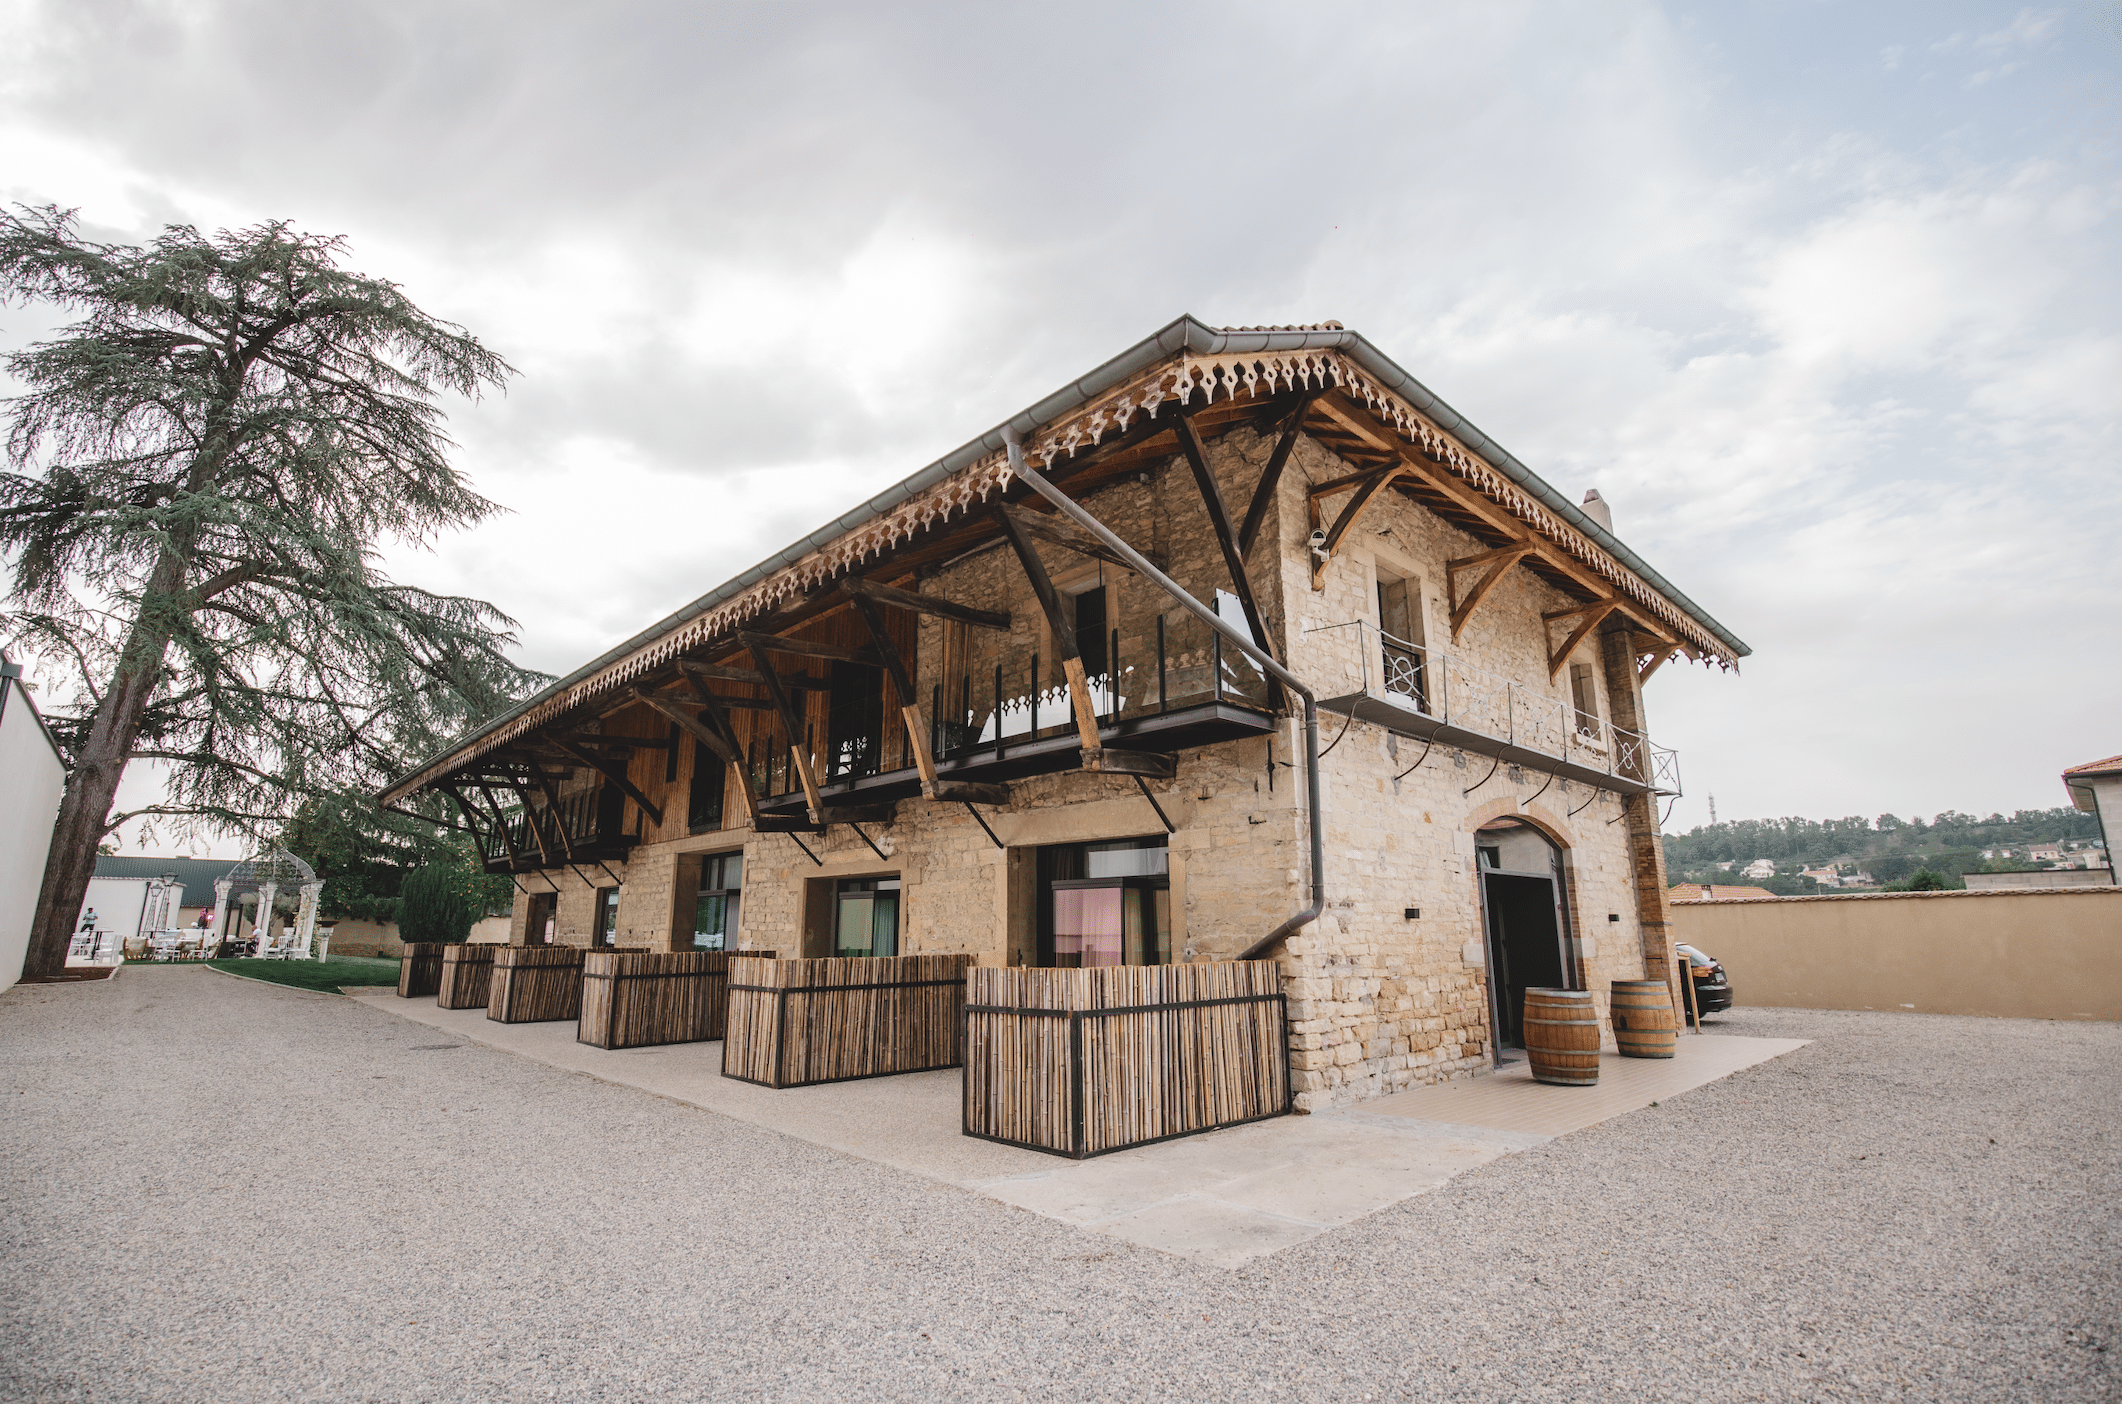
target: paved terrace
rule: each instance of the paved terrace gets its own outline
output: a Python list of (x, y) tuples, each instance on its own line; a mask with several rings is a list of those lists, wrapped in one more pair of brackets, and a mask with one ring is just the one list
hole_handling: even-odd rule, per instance
[[(136, 968), (96, 985), (22, 987), (0, 997), (0, 1147), (0, 1397), (32, 1399), (1320, 1399), (1580, 1397), (1786, 1399), (2108, 1398), (2114, 1393), (2118, 1286), (2122, 1027), (1812, 1011), (1739, 1011), (1721, 1036), (1811, 1041), (1734, 1073), (1631, 1111), (1641, 1091), (1599, 1089), (1620, 1113), (1593, 1126), (1497, 1076), (1336, 1117), (1269, 1125), (1332, 1139), (1377, 1125), (1410, 1144), (1507, 1141), (1416, 1192), (1251, 1255), (1182, 1254), (1000, 1201), (991, 1182), (905, 1165), (504, 1051), (359, 1000), (246, 983), (204, 969)], [(1125, 1159), (1079, 1167), (1037, 1156), (1060, 1181)], [(1190, 1156), (1263, 1126), (1175, 1145)]]

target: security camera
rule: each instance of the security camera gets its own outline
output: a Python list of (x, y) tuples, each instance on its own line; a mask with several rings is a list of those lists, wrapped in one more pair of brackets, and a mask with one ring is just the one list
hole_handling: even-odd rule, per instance
[(1310, 548), (1316, 552), (1324, 552), (1327, 541), (1327, 536), (1325, 530), (1315, 530), (1310, 533), (1309, 542)]

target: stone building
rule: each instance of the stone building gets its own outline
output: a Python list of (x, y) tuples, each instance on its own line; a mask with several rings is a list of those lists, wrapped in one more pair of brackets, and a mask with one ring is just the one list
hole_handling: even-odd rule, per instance
[(1672, 657), (1729, 667), (1749, 650), (1620, 542), (1602, 519), (1571, 504), (1357, 335), (1336, 325), (1220, 331), (1184, 318), (881, 495), (708, 593), (417, 767), (382, 797), (447, 792), (496, 869), (517, 875), (512, 941), (761, 949), (792, 955), (966, 952), (983, 963), (1088, 964), (1272, 957), (1284, 970), (1298, 1105), (1312, 1110), (1483, 1067), (1517, 1039), (1517, 1003), (1529, 984), (1605, 989), (1671, 963), (1656, 809), (1678, 786), (1676, 759), (1645, 736), (1643, 684)]

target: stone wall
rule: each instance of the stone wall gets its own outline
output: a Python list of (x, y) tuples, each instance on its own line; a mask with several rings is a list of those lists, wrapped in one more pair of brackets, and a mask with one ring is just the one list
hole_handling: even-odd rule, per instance
[[(1290, 940), (1280, 958), (1289, 997), (1296, 1102), (1311, 1111), (1482, 1068), (1489, 1059), (1489, 1014), (1474, 830), (1507, 814), (1535, 823), (1563, 849), (1575, 972), (1605, 1007), (1609, 982), (1644, 974), (1644, 930), (1624, 808), (1615, 795), (1450, 751), (1328, 715), (1322, 721), (1329, 911)], [(687, 946), (700, 855), (742, 847), (746, 863), (737, 945), (820, 955), (837, 878), (895, 875), (901, 880), (901, 950), (974, 954), (983, 965), (1026, 962), (1033, 950), (1033, 852), (1039, 845), (1160, 834), (1164, 824), (1130, 779), (1070, 772), (1014, 781), (1008, 810), (984, 810), (1001, 848), (959, 804), (902, 801), (891, 824), (865, 826), (883, 858), (843, 824), (803, 841), (738, 828), (694, 837), (665, 826), (634, 851), (623, 873), (618, 939), (624, 944)], [(1331, 626), (1378, 618), (1378, 580), (1404, 578), (1417, 594), (1421, 637), (1556, 700), (1570, 697), (1568, 669), (1550, 680), (1542, 613), (1576, 604), (1526, 569), (1512, 569), (1452, 642), (1443, 562), (1488, 548), (1438, 517), (1392, 493), (1377, 503), (1313, 591), (1306, 547), (1308, 485), (1351, 472), (1350, 465), (1306, 438), (1286, 474), (1249, 569), (1274, 648), (1326, 696), (1354, 690), (1364, 674), (1355, 631)], [(1301, 723), (1285, 715), (1271, 735), (1180, 752), (1175, 780), (1151, 782), (1168, 817), (1173, 946), (1191, 960), (1234, 957), (1307, 902)], [(922, 578), (922, 591), (1013, 616), (1006, 636), (922, 616), (915, 642), (917, 686), (930, 707), (938, 680), (1007, 678), (1061, 682), (1052, 636), (1011, 551), (1005, 545), (973, 553)], [(1205, 599), (1229, 583), (1191, 477), (1178, 459), (1088, 499), (1092, 512)], [(1155, 616), (1178, 614), (1147, 582), (1043, 544), (1038, 552), (1062, 590), (1100, 579), (1122, 633), (1121, 664), (1153, 658)], [(1210, 444), (1210, 462), (1237, 517), (1273, 445), (1242, 428)], [(588, 943), (595, 887), (560, 869), (559, 940)], [(663, 797), (660, 753), (630, 773), (667, 810), (681, 804), (688, 766)], [(1592, 669), (1599, 706), (1611, 709), (1606, 662), (1594, 637), (1569, 660)], [(519, 896), (512, 939), (521, 941), (528, 899)], [(1138, 697), (1146, 681), (1137, 673), (1122, 688)]]

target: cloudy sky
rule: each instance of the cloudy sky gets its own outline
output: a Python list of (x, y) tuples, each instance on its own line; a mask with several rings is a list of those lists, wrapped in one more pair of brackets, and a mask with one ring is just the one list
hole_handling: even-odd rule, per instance
[[(2122, 751), (2122, 510), (2116, 413), (2122, 379), (2122, 6), (1749, 0), (1691, 3), (832, 5), (353, 3), (0, 3), (0, 199), (75, 206), (100, 238), (141, 239), (169, 221), (228, 227), (272, 217), (350, 238), (352, 266), (398, 280), (430, 311), (470, 326), (522, 371), (507, 396), (453, 410), (463, 468), (513, 515), (391, 565), (400, 578), (489, 597), (522, 620), (526, 662), (563, 672), (1186, 311), (1218, 325), (1338, 319), (1359, 329), (1572, 498), (1599, 486), (1623, 538), (1757, 650), (1738, 677), (1669, 666), (1650, 688), (1654, 734), (1680, 749), (1687, 787), (1668, 828), (1724, 818), (2056, 806), (2062, 766)], [(0, 345), (21, 345), (48, 324), (18, 308), (0, 314)]]

